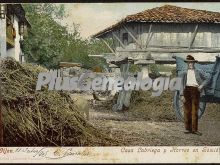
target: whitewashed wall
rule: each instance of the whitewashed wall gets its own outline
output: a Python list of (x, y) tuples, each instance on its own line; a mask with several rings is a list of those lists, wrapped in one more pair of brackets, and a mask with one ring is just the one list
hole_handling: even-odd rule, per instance
[(0, 19), (0, 57), (2, 58), (6, 57), (6, 19)]

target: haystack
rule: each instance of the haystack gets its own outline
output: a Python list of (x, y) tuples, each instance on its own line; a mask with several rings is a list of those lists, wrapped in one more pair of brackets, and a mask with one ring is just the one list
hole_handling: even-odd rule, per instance
[(153, 97), (151, 93), (153, 91), (134, 91), (132, 94), (131, 102), (132, 102), (129, 113), (129, 115), (140, 120), (147, 120), (164, 122), (165, 121), (178, 121), (175, 115), (175, 113), (173, 107), (173, 97), (174, 93), (170, 91), (164, 91), (161, 95), (157, 97)]
[(1, 69), (0, 76), (2, 79), (2, 101), (3, 105), (2, 110), (4, 129), (4, 145), (7, 146), (88, 146), (113, 145), (116, 143), (106, 135), (103, 134), (86, 121), (84, 117), (78, 110), (72, 99), (70, 98), (69, 94), (61, 91), (49, 91), (45, 88), (41, 91), (35, 91), (38, 72), (45, 71), (45, 69), (39, 66), (34, 66), (30, 64), (20, 64), (11, 58), (7, 58), (1, 61)]

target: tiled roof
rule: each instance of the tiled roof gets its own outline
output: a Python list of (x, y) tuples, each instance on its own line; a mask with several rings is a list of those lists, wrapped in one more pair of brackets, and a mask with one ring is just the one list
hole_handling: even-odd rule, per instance
[(148, 22), (169, 23), (220, 23), (220, 13), (203, 10), (199, 10), (186, 8), (179, 7), (171, 5), (165, 5), (161, 7), (158, 7), (140, 12), (136, 14), (129, 15), (125, 18), (123, 19), (119, 22), (107, 28), (92, 36), (93, 37), (98, 37), (102, 35), (127, 22)]

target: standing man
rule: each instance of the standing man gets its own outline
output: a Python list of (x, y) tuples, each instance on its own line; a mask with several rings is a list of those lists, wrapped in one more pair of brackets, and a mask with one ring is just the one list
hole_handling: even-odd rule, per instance
[(184, 120), (186, 132), (183, 133), (191, 133), (199, 135), (202, 135), (202, 133), (198, 132), (198, 114), (200, 98), (200, 95), (204, 93), (203, 89), (209, 82), (211, 78), (211, 76), (209, 73), (205, 73), (203, 70), (195, 68), (195, 63), (199, 62), (193, 58), (195, 57), (188, 55), (185, 61), (188, 65), (188, 69), (183, 72), (180, 76), (182, 77), (182, 87), (180, 91), (181, 100), (183, 101), (184, 105)]

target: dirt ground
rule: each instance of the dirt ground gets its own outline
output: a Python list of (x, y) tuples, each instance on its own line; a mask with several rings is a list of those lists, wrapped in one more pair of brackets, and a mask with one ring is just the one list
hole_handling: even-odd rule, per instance
[[(130, 146), (195, 146), (201, 146), (208, 145), (212, 146), (216, 145), (220, 145), (220, 106), (216, 105), (208, 105), (205, 113), (203, 117), (199, 120), (199, 131), (202, 132), (202, 137), (194, 134), (184, 134), (184, 124), (176, 120), (174, 116), (174, 111), (170, 111), (164, 115), (155, 116), (151, 119), (148, 113), (148, 118), (144, 117), (144, 114), (137, 117), (137, 115), (133, 115), (132, 109), (125, 112), (115, 112), (111, 110), (111, 106), (108, 102), (104, 101), (94, 101), (91, 95), (86, 94), (86, 95), (81, 94), (84, 98), (88, 100), (90, 104), (89, 117), (90, 118), (89, 122), (97, 128), (103, 131), (108, 134), (114, 139), (120, 142), (121, 145)], [(146, 100), (143, 104), (147, 106)], [(165, 116), (164, 120), (163, 116)]]

